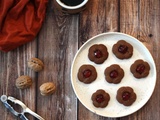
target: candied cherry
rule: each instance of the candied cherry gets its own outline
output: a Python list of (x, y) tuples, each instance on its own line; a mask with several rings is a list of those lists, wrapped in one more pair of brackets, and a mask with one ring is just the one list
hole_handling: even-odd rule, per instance
[(141, 74), (144, 72), (145, 68), (146, 67), (142, 64), (141, 64), (137, 66), (136, 71)]
[(127, 52), (128, 48), (126, 45), (120, 45), (118, 49), (119, 52), (125, 54)]
[(131, 95), (130, 94), (130, 93), (126, 91), (127, 92), (123, 92), (122, 97), (123, 100), (125, 101), (129, 100)]
[(98, 103), (102, 103), (104, 100), (104, 96), (101, 94), (100, 94), (96, 96), (96, 100)]
[(94, 51), (94, 54), (96, 58), (101, 58), (103, 56), (102, 52), (98, 49)]
[(91, 70), (88, 69), (83, 72), (83, 76), (86, 78), (90, 77), (92, 73)]
[(110, 77), (112, 78), (116, 78), (118, 76), (118, 72), (115, 70), (114, 70), (110, 72)]

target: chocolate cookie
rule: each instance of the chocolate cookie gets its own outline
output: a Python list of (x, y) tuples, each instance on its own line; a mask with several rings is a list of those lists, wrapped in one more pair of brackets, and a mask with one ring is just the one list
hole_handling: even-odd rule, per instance
[(88, 57), (91, 61), (97, 64), (102, 64), (108, 57), (108, 51), (106, 46), (102, 44), (96, 44), (94, 45), (93, 45), (89, 48)]
[(142, 78), (147, 77), (149, 73), (150, 69), (150, 67), (148, 63), (140, 59), (137, 60), (131, 65), (130, 70), (134, 77), (139, 79)]
[(127, 42), (123, 40), (119, 40), (116, 44), (113, 45), (112, 50), (112, 51), (117, 58), (122, 59), (127, 59), (131, 57), (133, 53), (133, 49), (132, 45)]
[(133, 89), (131, 87), (125, 86), (127, 87), (122, 87), (118, 89), (116, 97), (117, 101), (122, 104), (126, 106), (130, 106), (131, 105), (135, 102), (136, 98), (137, 98), (135, 93)]
[(112, 65), (106, 68), (104, 72), (106, 81), (110, 83), (112, 83), (116, 84), (120, 83), (122, 79), (124, 76), (124, 71), (119, 65), (115, 64)]
[(82, 65), (79, 69), (77, 77), (78, 77), (79, 81), (83, 82), (87, 84), (88, 84), (94, 81), (94, 79), (95, 81), (97, 77), (97, 73), (95, 67), (91, 65), (85, 64), (87, 65)]
[(103, 90), (101, 89), (98, 90), (94, 93), (93, 93), (91, 98), (94, 106), (97, 107), (103, 108), (107, 106), (110, 99), (110, 95)]

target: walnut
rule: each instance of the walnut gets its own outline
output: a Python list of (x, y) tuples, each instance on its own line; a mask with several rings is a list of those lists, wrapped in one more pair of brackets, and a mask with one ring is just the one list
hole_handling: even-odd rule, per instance
[(30, 87), (32, 84), (32, 79), (28, 76), (23, 75), (23, 76), (18, 77), (16, 80), (16, 87), (20, 89), (24, 89)]
[(28, 60), (28, 67), (32, 69), (33, 71), (38, 72), (42, 70), (44, 66), (43, 62), (39, 59), (37, 58), (30, 58), (32, 59)]
[(53, 94), (55, 92), (56, 88), (55, 84), (51, 82), (45, 82), (47, 83), (43, 83), (40, 87), (40, 91), (41, 95), (45, 96)]

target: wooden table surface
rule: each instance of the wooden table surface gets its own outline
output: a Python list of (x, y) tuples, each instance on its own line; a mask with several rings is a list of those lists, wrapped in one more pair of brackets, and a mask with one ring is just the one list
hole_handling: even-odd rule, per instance
[[(42, 27), (36, 39), (8, 53), (0, 52), (0, 95), (5, 94), (15, 97), (21, 100), (31, 109), (41, 115), (46, 120), (160, 120), (160, 56), (159, 48), (160, 44), (160, 0), (91, 0), (87, 9), (79, 14), (73, 15), (60, 14), (55, 7), (52, 0), (50, 0), (48, 4), (46, 16)], [(138, 111), (128, 116), (120, 118), (110, 118), (99, 116), (91, 112), (80, 103), (75, 94), (71, 85), (70, 72), (73, 59), (80, 46), (90, 38), (98, 34), (111, 31), (120, 32), (128, 34), (136, 38), (144, 44), (152, 54), (154, 60), (157, 68), (157, 80), (154, 92), (148, 102)], [(29, 75), (33, 80), (33, 84), (30, 89), (20, 90), (15, 87), (15, 80), (22, 75)], [(57, 89), (53, 95), (46, 97), (42, 96), (39, 91), (39, 86), (44, 83), (50, 81), (56, 83)], [(36, 57), (42, 60), (45, 66), (42, 72), (36, 73), (31, 70), (27, 67), (27, 62), (31, 57)], [(6, 109), (0, 101), (0, 120), (16, 120), (17, 118)], [(29, 116), (30, 120), (34, 119)]]

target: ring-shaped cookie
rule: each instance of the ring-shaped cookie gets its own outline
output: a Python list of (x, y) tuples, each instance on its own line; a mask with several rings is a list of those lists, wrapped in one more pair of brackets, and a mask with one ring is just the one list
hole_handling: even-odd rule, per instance
[(116, 44), (113, 45), (112, 50), (112, 51), (117, 58), (122, 59), (126, 59), (130, 58), (133, 54), (133, 46), (127, 42), (123, 40), (119, 40)]
[(112, 83), (116, 84), (120, 83), (122, 79), (124, 76), (124, 71), (118, 64), (114, 64), (106, 68), (104, 72), (106, 81), (110, 83)]
[(92, 99), (92, 102), (94, 106), (100, 108), (98, 107), (103, 108), (107, 106), (110, 99), (110, 95), (108, 93), (101, 89), (97, 90), (94, 94), (93, 92), (91, 99)]
[(135, 101), (137, 97), (134, 91), (131, 87), (127, 86), (126, 87), (122, 87), (118, 89), (116, 97), (117, 101), (125, 106), (129, 106), (133, 104)]
[(88, 64), (84, 64), (86, 65), (83, 65), (79, 68), (77, 78), (78, 76), (79, 81), (83, 82), (84, 83), (88, 84), (96, 80), (97, 76), (97, 72), (94, 66)]
[(149, 73), (150, 69), (150, 68), (149, 64), (141, 59), (136, 60), (132, 65), (131, 64), (130, 70), (134, 77), (139, 79), (142, 78), (147, 77)]
[(89, 49), (88, 54), (88, 58), (93, 62), (97, 64), (102, 64), (108, 57), (108, 51), (106, 46), (102, 44), (94, 44), (96, 45), (92, 45)]

